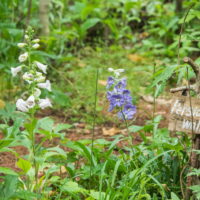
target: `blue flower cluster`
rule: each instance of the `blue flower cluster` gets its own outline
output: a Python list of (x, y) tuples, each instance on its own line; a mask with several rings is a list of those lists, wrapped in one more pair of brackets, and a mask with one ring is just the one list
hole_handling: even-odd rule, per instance
[(129, 90), (126, 89), (127, 82), (126, 78), (119, 79), (109, 76), (107, 82), (107, 90), (108, 88), (107, 95), (107, 99), (109, 100), (110, 104), (109, 111), (112, 111), (115, 107), (119, 109), (118, 116), (120, 119), (124, 119), (128, 120), (133, 118), (133, 117), (136, 112), (136, 108), (132, 103), (132, 98)]

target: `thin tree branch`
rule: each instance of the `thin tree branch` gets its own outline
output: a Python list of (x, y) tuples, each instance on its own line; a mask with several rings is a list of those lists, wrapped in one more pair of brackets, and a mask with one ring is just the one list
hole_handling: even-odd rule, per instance
[(191, 66), (193, 70), (196, 75), (197, 77), (199, 72), (199, 67), (192, 59), (188, 57), (184, 57), (183, 61)]

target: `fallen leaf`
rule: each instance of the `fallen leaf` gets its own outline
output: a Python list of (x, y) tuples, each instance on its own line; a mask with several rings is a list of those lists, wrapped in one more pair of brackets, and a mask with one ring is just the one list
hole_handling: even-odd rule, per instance
[(98, 83), (103, 86), (106, 86), (107, 85), (107, 81), (103, 80), (99, 80)]
[(85, 67), (86, 65), (86, 64), (80, 61), (78, 64), (79, 67)]
[(139, 38), (142, 39), (143, 39), (149, 36), (149, 33), (147, 32), (143, 32), (139, 34)]
[(144, 57), (141, 56), (137, 54), (129, 54), (128, 57), (128, 59), (134, 62), (140, 62), (145, 59), (144, 58)]
[(120, 130), (114, 127), (110, 129), (102, 128), (103, 134), (103, 135), (108, 136), (113, 136), (117, 134), (118, 133), (120, 133)]
[(60, 170), (62, 174), (66, 173), (67, 171), (65, 167), (66, 166), (61, 166)]

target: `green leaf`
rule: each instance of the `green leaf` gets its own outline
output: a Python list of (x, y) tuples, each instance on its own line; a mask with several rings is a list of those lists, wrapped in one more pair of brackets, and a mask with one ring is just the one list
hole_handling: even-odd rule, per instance
[(68, 124), (60, 123), (62, 124), (58, 124), (54, 129), (54, 132), (58, 133), (59, 132), (63, 130), (64, 130), (68, 129), (72, 127), (72, 125)]
[(181, 200), (179, 198), (175, 193), (171, 192), (171, 199), (174, 200)]
[(0, 142), (0, 149), (5, 148), (3, 147), (8, 147), (13, 141), (13, 139), (1, 139)]
[(33, 200), (36, 199), (37, 196), (38, 195), (30, 191), (25, 190), (21, 190), (23, 191), (16, 192), (14, 196), (19, 199), (29, 200)]
[(16, 165), (25, 173), (26, 173), (30, 170), (31, 166), (31, 163), (28, 161), (21, 158), (17, 161)]
[(96, 25), (100, 20), (99, 18), (91, 18), (87, 20), (81, 25), (82, 32), (83, 30), (84, 32), (88, 30), (90, 28)]
[(0, 185), (1, 186), (0, 189), (0, 199), (4, 200), (8, 200), (12, 198), (15, 193), (17, 188), (18, 178), (17, 176), (10, 175), (6, 175), (8, 176), (5, 176), (4, 180), (4, 184), (2, 185)]
[(142, 126), (133, 125), (129, 127), (129, 131), (133, 132), (134, 133), (139, 132), (139, 131), (144, 129), (144, 127)]
[(43, 118), (39, 120), (37, 125), (39, 130), (39, 128), (40, 128), (48, 132), (51, 132), (53, 128), (54, 122), (54, 120), (48, 117), (44, 117), (46, 118)]
[(16, 172), (9, 168), (4, 167), (0, 167), (0, 173), (7, 174), (7, 175), (11, 175), (18, 176), (18, 174)]
[(62, 191), (65, 191), (71, 193), (82, 193), (86, 191), (84, 188), (79, 187), (79, 186), (76, 182), (70, 181), (66, 182), (61, 188)]

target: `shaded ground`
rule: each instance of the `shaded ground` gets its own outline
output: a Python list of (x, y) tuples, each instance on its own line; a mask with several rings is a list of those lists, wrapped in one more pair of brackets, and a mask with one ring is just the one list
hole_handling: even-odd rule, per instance
[[(159, 126), (162, 127), (166, 127), (168, 126), (168, 122), (167, 118), (169, 111), (170, 106), (170, 102), (166, 100), (160, 101), (157, 102), (155, 108), (155, 113), (153, 114), (154, 107), (151, 99), (150, 99), (145, 98), (140, 100), (139, 104), (137, 106), (137, 113), (135, 121), (132, 123), (135, 125), (145, 125), (145, 124), (148, 120), (152, 119), (152, 116), (161, 115), (163, 116), (163, 120), (161, 122)], [(105, 125), (101, 125), (96, 127), (95, 130), (94, 138), (96, 139), (103, 138), (108, 140), (112, 140), (111, 136), (119, 134), (127, 135), (127, 132), (125, 128), (121, 128), (116, 126), (116, 124), (107, 124)], [(66, 130), (66, 137), (70, 140), (75, 141), (73, 140), (90, 139), (92, 138), (92, 130), (87, 128), (87, 125), (83, 123), (75, 123), (74, 125), (73, 123), (73, 128)], [(0, 166), (3, 167), (7, 167), (11, 168), (15, 170), (18, 170), (15, 164), (17, 160), (15, 156), (10, 153), (6, 152), (2, 152), (4, 153), (0, 153)], [(27, 148), (19, 146), (13, 148), (18, 153), (23, 156), (24, 155), (28, 154)], [(134, 132), (133, 139), (133, 144), (138, 144), (142, 142), (141, 138), (140, 138), (139, 134), (135, 133)], [(52, 141), (46, 143), (45, 146), (54, 146), (59, 144), (59, 139), (57, 138)], [(56, 122), (63, 122), (64, 119), (63, 119), (62, 115), (54, 115), (53, 118), (54, 118)], [(36, 140), (40, 140), (41, 136), (42, 135), (38, 135)], [(119, 144), (120, 147), (124, 145), (126, 145), (122, 143)], [(4, 135), (0, 134), (0, 138), (4, 137), (2, 136)]]

